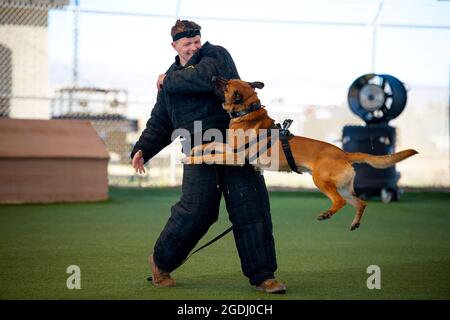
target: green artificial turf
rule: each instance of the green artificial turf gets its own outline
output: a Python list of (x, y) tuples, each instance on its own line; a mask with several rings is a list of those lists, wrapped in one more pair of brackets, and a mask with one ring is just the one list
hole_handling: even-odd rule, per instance
[[(178, 189), (111, 189), (109, 201), (98, 203), (36, 205), (0, 205), (0, 299), (411, 299), (450, 299), (450, 195), (445, 193), (408, 193), (403, 195), (400, 202), (388, 204), (370, 201), (360, 228), (352, 233), (348, 230), (354, 214), (353, 207), (347, 206), (332, 219), (319, 222), (315, 217), (329, 206), (329, 200), (319, 193), (307, 192), (271, 192), (270, 196), (278, 263), (277, 277), (288, 286), (287, 295), (269, 295), (253, 290), (242, 273), (231, 233), (192, 257), (172, 275), (177, 279), (177, 288), (158, 289), (151, 286), (146, 279), (149, 274), (147, 256), (169, 216), (171, 206), (178, 200)], [(67, 290), (66, 281), (70, 275), (65, 271), (70, 264), (81, 267), (81, 290)], [(372, 264), (381, 268), (381, 290), (369, 290), (365, 284), (369, 274), (365, 271)], [(199, 244), (204, 243), (230, 226), (222, 203), (221, 217)]]

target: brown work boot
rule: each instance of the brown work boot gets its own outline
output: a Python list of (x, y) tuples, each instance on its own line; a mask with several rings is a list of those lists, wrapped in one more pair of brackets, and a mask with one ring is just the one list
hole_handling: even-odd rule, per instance
[(172, 278), (171, 277), (169, 272), (163, 271), (158, 268), (155, 263), (153, 258), (153, 254), (149, 256), (149, 260), (152, 272), (152, 282), (154, 286), (159, 287), (174, 287), (176, 283), (174, 279)]
[(256, 290), (261, 291), (263, 291), (267, 293), (276, 294), (284, 294), (286, 291), (286, 286), (280, 282), (275, 279), (268, 279), (256, 286)]

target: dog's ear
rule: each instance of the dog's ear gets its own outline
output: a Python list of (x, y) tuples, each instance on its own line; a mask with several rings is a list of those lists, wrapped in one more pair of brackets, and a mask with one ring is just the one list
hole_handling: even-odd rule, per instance
[(237, 91), (235, 91), (233, 95), (233, 104), (241, 104), (243, 101), (243, 96)]
[(253, 82), (247, 82), (252, 88), (256, 88), (261, 89), (264, 87), (264, 83), (257, 81)]
[(214, 85), (215, 87), (224, 88), (226, 85), (228, 81), (228, 80), (222, 77), (218, 76), (213, 76), (211, 79), (211, 81)]
[(225, 100), (224, 95), (224, 91), (228, 82), (228, 80), (222, 77), (218, 76), (213, 76), (211, 80), (211, 81), (213, 85), (214, 92), (219, 98), (222, 102)]

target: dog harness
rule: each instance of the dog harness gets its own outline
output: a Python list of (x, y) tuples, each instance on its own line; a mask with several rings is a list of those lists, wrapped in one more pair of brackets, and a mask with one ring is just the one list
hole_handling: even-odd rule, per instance
[(289, 166), (291, 170), (299, 174), (303, 174), (298, 169), (296, 165), (295, 160), (292, 154), (290, 146), (289, 141), (293, 136), (293, 135), (288, 129), (294, 120), (290, 119), (286, 119), (283, 123), (282, 127), (278, 123), (277, 125), (280, 129), (279, 135), (283, 150)]
[[(282, 148), (286, 158), (289, 166), (292, 171), (297, 173), (302, 174), (298, 169), (290, 147), (289, 140), (294, 136), (288, 129), (294, 120), (290, 119), (287, 119), (283, 121), (283, 125), (277, 124), (273, 128), (268, 129), (267, 134), (267, 144), (257, 151), (257, 153), (249, 157), (248, 162), (250, 163), (258, 158), (258, 157), (269, 149), (270, 149), (272, 143), (271, 134), (272, 129), (279, 129), (279, 138), (281, 142)], [(248, 109), (242, 111), (234, 112), (230, 112), (229, 114), (231, 118), (236, 118), (241, 117), (258, 110), (263, 107), (260, 103), (256, 103), (251, 105)], [(252, 141), (247, 143), (239, 148), (236, 148), (232, 151), (235, 153), (242, 151), (249, 148), (253, 144), (257, 143), (258, 139), (257, 138)]]

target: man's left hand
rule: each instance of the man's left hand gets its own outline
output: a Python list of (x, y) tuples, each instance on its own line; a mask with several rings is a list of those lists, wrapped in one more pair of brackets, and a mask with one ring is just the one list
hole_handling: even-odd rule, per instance
[(162, 88), (164, 79), (166, 75), (164, 74), (162, 74), (158, 76), (157, 84), (157, 88), (159, 92)]

